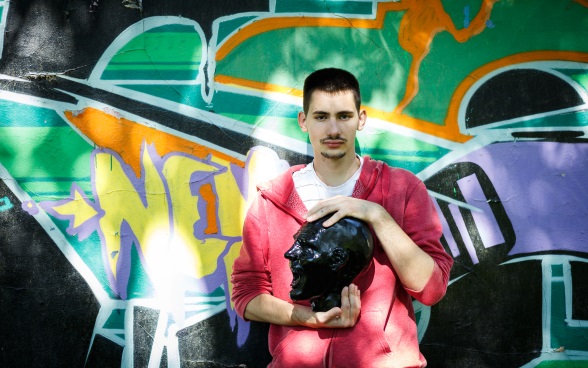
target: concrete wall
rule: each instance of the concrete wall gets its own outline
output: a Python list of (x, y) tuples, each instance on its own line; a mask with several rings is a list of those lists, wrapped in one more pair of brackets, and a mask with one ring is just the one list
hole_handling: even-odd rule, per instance
[(318, 67), (344, 67), (359, 76), (369, 125), (358, 135), (358, 151), (412, 171), (426, 182), (444, 225), (443, 245), (456, 260), (446, 298), (432, 309), (415, 303), (422, 350), (432, 367), (578, 367), (588, 365), (588, 139), (588, 2), (584, 0), (479, 0), (325, 1), (311, 0), (199, 1), (36, 0), (0, 2), (1, 21), (0, 98), (0, 366), (9, 367), (185, 367), (266, 366), (266, 325), (247, 323), (237, 317), (228, 297), (230, 271), (241, 244), (241, 225), (256, 183), (311, 158), (310, 145), (295, 123), (304, 76)]

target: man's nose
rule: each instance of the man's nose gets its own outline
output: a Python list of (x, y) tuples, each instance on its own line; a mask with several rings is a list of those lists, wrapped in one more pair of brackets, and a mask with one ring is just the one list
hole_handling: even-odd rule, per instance
[(340, 134), (340, 127), (336, 117), (331, 117), (328, 122), (328, 134), (331, 135), (336, 135)]

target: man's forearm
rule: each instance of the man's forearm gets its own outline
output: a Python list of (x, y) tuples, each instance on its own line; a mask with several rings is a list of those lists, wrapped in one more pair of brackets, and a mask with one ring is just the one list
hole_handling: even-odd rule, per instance
[(285, 326), (303, 326), (313, 328), (344, 328), (353, 327), (357, 321), (361, 309), (360, 292), (356, 285), (352, 284), (350, 286), (344, 287), (341, 293), (341, 308), (337, 307), (325, 312), (315, 312), (309, 307), (297, 304), (293, 304), (268, 294), (260, 294), (253, 298), (247, 305), (244, 312), (244, 317), (249, 320), (264, 322)]
[(251, 300), (247, 305), (245, 309), (244, 316), (246, 319), (256, 321), (288, 326), (295, 326), (299, 324), (293, 319), (294, 310), (295, 306), (285, 301), (268, 294), (260, 294)]
[(417, 245), (411, 239), (382, 207), (382, 212), (371, 223), (373, 228), (383, 248), (400, 280), (404, 286), (412, 290), (418, 291), (423, 289), (432, 275), (435, 264), (433, 258), (424, 251)]

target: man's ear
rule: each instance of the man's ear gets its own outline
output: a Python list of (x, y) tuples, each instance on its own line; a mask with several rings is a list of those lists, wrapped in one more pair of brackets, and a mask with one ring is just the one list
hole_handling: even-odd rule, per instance
[(307, 132), (308, 130), (306, 124), (306, 116), (304, 112), (302, 111), (301, 110), (298, 114), (298, 123), (300, 127), (303, 132)]
[(358, 126), (357, 130), (360, 131), (363, 129), (367, 121), (367, 113), (365, 109), (361, 109), (358, 116), (359, 118)]
[(341, 248), (336, 248), (330, 253), (331, 259), (331, 267), (333, 271), (337, 270), (344, 266), (347, 263), (349, 256), (347, 252)]

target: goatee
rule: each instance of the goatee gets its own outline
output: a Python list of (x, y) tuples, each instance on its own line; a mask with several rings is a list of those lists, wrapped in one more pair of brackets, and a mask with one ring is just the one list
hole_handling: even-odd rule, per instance
[(346, 154), (346, 152), (331, 153), (327, 152), (321, 152), (321, 155), (326, 158), (329, 159), (339, 159), (343, 158)]

